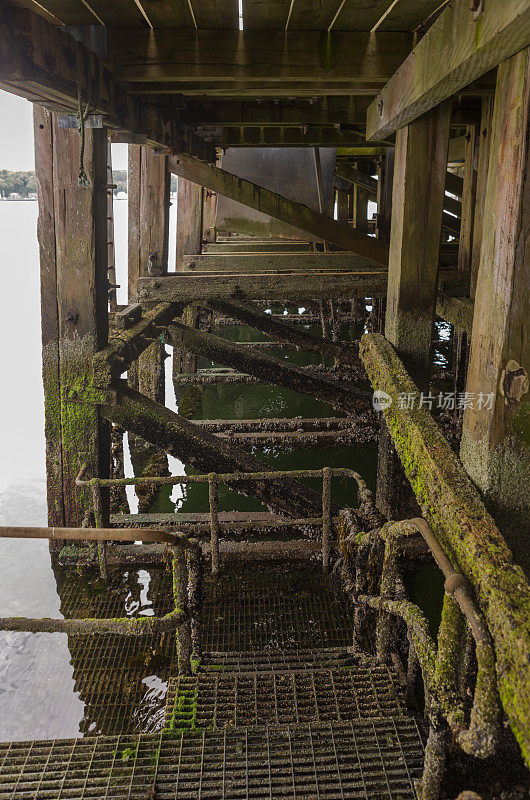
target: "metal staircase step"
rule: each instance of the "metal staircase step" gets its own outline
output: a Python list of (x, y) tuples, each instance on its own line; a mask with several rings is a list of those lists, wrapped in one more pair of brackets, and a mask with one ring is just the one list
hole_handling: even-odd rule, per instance
[(305, 726), (261, 729), (233, 728), (218, 732), (204, 731), (195, 736), (179, 736), (173, 741), (164, 737), (158, 762), (155, 798), (159, 800), (246, 800), (315, 800), (415, 800), (414, 780), (420, 777), (423, 763), (423, 745), (414, 720), (403, 718), (345, 723), (318, 723)]
[(313, 722), (337, 722), (371, 718), (398, 717), (403, 716), (403, 703), (396, 675), (385, 665), (364, 666), (346, 665), (333, 668), (293, 669), (276, 672), (268, 671), (256, 672), (214, 671), (200, 672), (193, 676), (178, 676), (170, 679), (166, 701), (166, 728), (187, 730), (202, 729), (218, 729), (235, 726), (296, 725)]
[(331, 668), (357, 664), (367, 660), (349, 652), (347, 648), (327, 648), (284, 650), (269, 649), (252, 651), (218, 652), (207, 652), (203, 654), (202, 671), (219, 671), (222, 667), (222, 671), (253, 672), (276, 672), (294, 669)]
[(173, 733), (0, 744), (0, 800), (150, 800), (278, 800), (347, 800), (415, 800), (414, 782), (421, 774), (423, 759), (422, 737), (414, 720), (409, 718), (325, 723), (296, 726), (264, 727), (260, 729), (232, 728), (217, 732), (204, 730), (191, 734)]

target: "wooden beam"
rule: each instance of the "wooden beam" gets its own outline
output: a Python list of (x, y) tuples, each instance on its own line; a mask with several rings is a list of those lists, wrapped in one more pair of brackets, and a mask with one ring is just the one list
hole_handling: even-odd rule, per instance
[(129, 145), (128, 170), (128, 298), (131, 303), (136, 295), (138, 277), (151, 274), (151, 269), (166, 272), (168, 263), (170, 174), (167, 169), (167, 157), (155, 155), (152, 148), (138, 145)]
[(327, 270), (334, 272), (341, 270), (349, 272), (366, 269), (373, 270), (372, 262), (351, 252), (335, 252), (317, 253), (313, 252), (297, 253), (290, 252), (262, 253), (238, 253), (187, 255), (183, 256), (183, 269), (187, 272), (211, 272), (219, 274), (229, 274), (240, 273), (245, 274), (265, 272), (273, 273), (278, 272), (296, 271), (303, 272), (312, 271), (323, 272)]
[(215, 242), (216, 236), (216, 221), (217, 199), (217, 194), (207, 189), (203, 189), (203, 213), (202, 236), (202, 241), (205, 243), (211, 243)]
[(354, 166), (340, 162), (338, 162), (335, 171), (336, 175), (352, 184), (360, 187), (368, 192), (370, 199), (376, 200), (378, 181), (370, 176), (362, 172)]
[[(339, 299), (357, 296), (384, 296), (387, 290), (388, 270), (375, 268), (369, 270), (336, 273), (300, 272), (288, 275), (266, 275), (258, 274), (225, 276), (208, 273), (196, 275), (182, 274), (165, 276), (158, 278), (139, 278), (139, 293), (142, 303), (163, 302), (163, 301), (188, 303), (219, 298), (228, 298), (243, 293), (248, 299), (261, 300)], [(445, 270), (440, 276), (440, 288), (460, 296), (468, 290), (469, 277), (454, 270)]]
[[(245, 101), (205, 99), (199, 100), (188, 99), (185, 108), (177, 112), (179, 123), (188, 127), (207, 126), (271, 126), (330, 125), (353, 125), (366, 124), (366, 111), (371, 99), (363, 96), (327, 96), (308, 100), (291, 99), (277, 100), (249, 100)], [(172, 106), (168, 105), (168, 112), (172, 114)]]
[(344, 249), (352, 251), (378, 264), (387, 265), (388, 251), (385, 244), (374, 239), (309, 208), (263, 188), (212, 165), (206, 164), (182, 154), (169, 158), (169, 169), (176, 174), (266, 214), (314, 236), (330, 242)]
[(477, 173), (475, 167), (475, 153), (476, 129), (474, 125), (468, 125), (465, 140), (465, 152), (463, 186), (461, 220), (459, 239), (458, 268), (464, 271), (469, 271), (471, 262), (476, 184)]
[[(145, 136), (150, 143), (177, 147), (187, 152), (185, 144), (193, 140), (193, 134), (178, 124), (177, 115), (164, 115), (151, 97), (132, 98), (123, 85), (117, 83), (111, 66), (63, 28), (57, 27), (32, 10), (1, 3), (0, 8), (0, 88), (43, 105), (51, 110), (77, 115), (80, 93), (83, 107), (89, 102), (92, 113), (103, 115), (105, 126), (132, 134)], [(208, 158), (212, 157), (212, 147), (200, 140)]]
[[(220, 438), (176, 413), (129, 388), (123, 387), (119, 392), (119, 398), (116, 404), (99, 406), (103, 416), (121, 427), (134, 433), (155, 446), (203, 472), (231, 473), (236, 472), (263, 472), (269, 468), (265, 463), (234, 443)], [(260, 499), (279, 513), (297, 517), (321, 516), (321, 499), (317, 494), (294, 479), (287, 479), (278, 482), (264, 481), (238, 482), (237, 489)]]
[(386, 137), (461, 90), (469, 84), (529, 44), (530, 16), (530, 3), (526, 0), (488, 0), (482, 7), (478, 17), (471, 11), (467, 0), (454, 0), (445, 9), (371, 104), (367, 113), (367, 139), (379, 140)]
[(473, 402), (464, 411), (461, 457), (468, 473), (483, 494), (499, 525), (519, 559), (529, 568), (528, 537), (530, 533), (530, 495), (528, 491), (528, 476), (530, 472), (530, 446), (528, 428), (530, 412), (529, 376), (530, 372), (530, 340), (528, 322), (530, 315), (530, 261), (528, 249), (530, 240), (530, 53), (528, 48), (500, 65), (492, 120), (490, 159), (484, 209), (481, 256), (476, 289), (474, 322), (466, 390), (473, 393)]
[(337, 220), (341, 223), (348, 224), (349, 216), (349, 192), (343, 189), (338, 189), (335, 194), (336, 199), (337, 211)]
[(106, 477), (109, 469), (109, 444), (108, 431), (100, 419), (96, 408), (83, 400), (83, 395), (93, 387), (91, 360), (95, 352), (106, 345), (108, 336), (107, 221), (106, 191), (101, 188), (106, 182), (107, 143), (105, 129), (87, 129), (85, 135), (84, 168), (89, 182), (88, 186), (78, 186), (80, 139), (77, 131), (58, 128), (56, 117), (37, 107), (34, 127), (37, 183), (39, 188), (39, 221), (38, 226), (41, 263), (42, 320), (49, 519), (52, 524), (80, 525), (90, 506), (90, 494), (75, 487), (75, 478), (83, 463), (88, 463), (93, 473)]
[(297, 96), (297, 89), (313, 95), (324, 94), (372, 94), (382, 88), (410, 51), (412, 39), (408, 33), (379, 33), (339, 32), (329, 34), (317, 31), (290, 32), (280, 37), (276, 31), (198, 30), (192, 36), (184, 29), (115, 29), (111, 30), (111, 44), (117, 80), (150, 92), (172, 88), (186, 95), (197, 93), (201, 95), (216, 94), (228, 97), (235, 89), (240, 96)]
[(192, 352), (198, 356), (233, 368), (239, 372), (253, 375), (262, 381), (287, 388), (310, 396), (327, 403), (337, 410), (350, 413), (369, 410), (370, 406), (366, 392), (326, 374), (310, 374), (303, 368), (252, 349), (202, 331), (192, 329), (185, 325), (174, 323), (168, 327), (173, 345)]
[(117, 335), (112, 335), (109, 344), (97, 352), (92, 359), (92, 369), (95, 386), (99, 388), (108, 388), (117, 380), (150, 345), (159, 335), (159, 329), (168, 324), (182, 310), (181, 306), (164, 303), (160, 303), (144, 312), (139, 320), (125, 330), (120, 330)]
[(451, 104), (447, 102), (399, 131), (396, 138), (396, 150), (386, 319), (385, 335), (395, 347), (422, 388), (428, 383), (433, 325), (435, 312), (444, 190)]
[(320, 126), (304, 124), (296, 127), (291, 126), (223, 127), (207, 129), (201, 132), (218, 147), (222, 148), (243, 147), (311, 147), (315, 146), (330, 147), (340, 147), (354, 146), (360, 149), (371, 149), (373, 144), (365, 141), (364, 133), (351, 127)]
[(436, 315), (468, 335), (470, 335), (473, 327), (474, 303), (470, 298), (466, 297), (449, 296), (443, 293), (439, 293), (437, 297), (436, 306)]
[[(530, 588), (521, 568), (514, 563), (510, 550), (446, 439), (425, 406), (420, 407), (418, 402), (419, 392), (391, 345), (380, 334), (369, 334), (362, 337), (360, 352), (373, 388), (387, 393), (393, 399), (383, 413), (399, 456), (423, 514), (454, 567), (467, 578), (475, 592), (494, 642), (497, 662), (496, 671), (501, 700), (526, 761), (530, 763), (530, 689), (528, 681), (528, 665), (530, 661)], [(412, 407), (398, 402), (400, 396), (410, 395), (417, 399)]]
[(474, 299), (478, 272), (480, 263), (483, 229), (483, 216), (486, 199), (486, 195), (491, 139), (491, 132), (494, 98), (486, 95), (482, 102), (482, 111), (479, 129), (479, 150), (477, 170), (472, 244), (470, 270), (471, 274), (470, 295)]
[(209, 302), (209, 306), (220, 313), (244, 323), (270, 336), (277, 341), (291, 344), (301, 349), (313, 351), (351, 365), (355, 367), (359, 366), (358, 352), (350, 345), (333, 342), (329, 339), (318, 336), (275, 318), (247, 302), (235, 299), (229, 300), (216, 299)]
[(178, 271), (183, 265), (184, 254), (197, 254), (201, 253), (202, 239), (203, 211), (203, 186), (179, 176), (178, 181), (176, 248), (176, 267)]

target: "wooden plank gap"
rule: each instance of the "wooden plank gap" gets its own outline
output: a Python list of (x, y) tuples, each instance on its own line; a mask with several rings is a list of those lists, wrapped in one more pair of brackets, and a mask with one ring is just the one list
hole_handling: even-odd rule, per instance
[(141, 3), (140, 0), (134, 0), (134, 2), (138, 8), (150, 28), (153, 29), (153, 25)]
[(342, 10), (346, 2), (346, 0), (342, 0), (339, 7), (336, 12), (327, 30), (329, 34), (332, 29)]
[(392, 0), (392, 1), (386, 10), (377, 21), (371, 30), (371, 33), (375, 33), (376, 31), (400, 0)]

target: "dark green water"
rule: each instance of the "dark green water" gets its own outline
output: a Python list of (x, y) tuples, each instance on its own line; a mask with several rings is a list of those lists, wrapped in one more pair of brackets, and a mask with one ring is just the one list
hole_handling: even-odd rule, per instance
[[(204, 386), (196, 409), (190, 418), (194, 420), (219, 419), (228, 420), (284, 418), (313, 418), (346, 416), (330, 405), (307, 395), (289, 389), (267, 384), (226, 383)], [(316, 448), (252, 447), (251, 452), (273, 470), (318, 469), (326, 466), (351, 468), (360, 473), (371, 489), (375, 491), (377, 460), (376, 446), (360, 447)], [(206, 512), (208, 508), (208, 486), (195, 484), (183, 488), (183, 497), (176, 504), (170, 500), (171, 489), (162, 490), (156, 501), (153, 510), (159, 511)], [(238, 494), (224, 486), (219, 486), (219, 510), (250, 511), (267, 510), (258, 500)], [(331, 366), (332, 360), (313, 352), (268, 348), (262, 352), (297, 366), (320, 364)], [(221, 325), (211, 331), (216, 335), (236, 342), (267, 341), (267, 337), (252, 328), (241, 325)], [(356, 506), (358, 502), (355, 481), (337, 478), (332, 480), (332, 499), (341, 506)], [(360, 326), (342, 326), (341, 337), (348, 342), (361, 336)], [(176, 388), (179, 404), (188, 407), (189, 387)], [(304, 482), (316, 491), (321, 492), (321, 479), (310, 479)], [(303, 329), (322, 335), (320, 325), (307, 324)], [(201, 358), (198, 369), (220, 366)], [(281, 313), (283, 306), (273, 306), (272, 311)], [(185, 467), (185, 474), (196, 474), (192, 468)], [(288, 306), (290, 312), (297, 311), (296, 307)]]

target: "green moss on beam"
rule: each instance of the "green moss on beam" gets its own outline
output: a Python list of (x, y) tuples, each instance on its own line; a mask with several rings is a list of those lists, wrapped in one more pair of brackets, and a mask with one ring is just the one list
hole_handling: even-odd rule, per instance
[(425, 408), (398, 408), (399, 393), (419, 393), (391, 345), (379, 334), (365, 334), (361, 341), (360, 355), (374, 389), (385, 391), (393, 401), (383, 413), (399, 456), (425, 518), (457, 569), (468, 579), (474, 589), (494, 642), (498, 685), (502, 703), (526, 761), (530, 764), (530, 729), (527, 722), (530, 717), (530, 587), (520, 567), (513, 562), (512, 554), (457, 457), (452, 451), (441, 431)]

